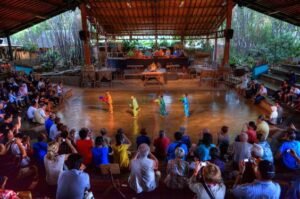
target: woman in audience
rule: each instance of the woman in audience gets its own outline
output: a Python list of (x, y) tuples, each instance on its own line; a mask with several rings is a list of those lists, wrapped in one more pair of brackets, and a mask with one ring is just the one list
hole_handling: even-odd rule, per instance
[(142, 128), (140, 132), (140, 137), (139, 135), (136, 139), (136, 144), (138, 149), (139, 145), (144, 143), (149, 145), (149, 147), (151, 142), (149, 136), (147, 136), (147, 132), (145, 128)]
[(102, 136), (97, 136), (95, 140), (95, 147), (92, 148), (92, 152), (93, 162), (94, 166), (98, 167), (103, 164), (109, 164), (109, 149), (104, 140)]
[(255, 122), (251, 121), (250, 122), (245, 124), (243, 129), (243, 133), (244, 131), (248, 136), (248, 142), (251, 144), (255, 143), (257, 141), (256, 136), (256, 130), (257, 128)]
[(251, 150), (252, 144), (248, 143), (248, 135), (245, 133), (241, 133), (239, 136), (239, 141), (235, 141), (232, 146), (233, 160), (233, 165), (235, 169), (237, 169), (240, 161), (242, 161), (251, 157)]
[(113, 147), (112, 145), (114, 160), (114, 162), (119, 164), (121, 169), (128, 169), (129, 165), (129, 154), (128, 150), (131, 145), (132, 145), (131, 142), (123, 132), (119, 131), (118, 132), (115, 137), (116, 143)]
[(267, 160), (273, 163), (273, 154), (269, 143), (267, 143), (269, 142), (263, 139), (263, 135), (262, 134), (258, 134), (257, 136), (258, 144), (259, 145), (261, 146), (263, 150), (263, 154), (261, 158), (264, 160)]
[(214, 147), (210, 149), (210, 153), (211, 159), (212, 160), (208, 161), (218, 166), (222, 173), (224, 173), (225, 169), (225, 162), (220, 159), (219, 154), (218, 148)]
[(211, 159), (209, 152), (212, 147), (217, 147), (213, 144), (212, 143), (213, 139), (211, 134), (209, 133), (204, 133), (203, 136), (202, 142), (197, 148), (196, 152), (198, 156), (200, 161), (207, 161)]
[(90, 130), (86, 128), (82, 128), (79, 132), (79, 136), (80, 138), (76, 143), (76, 147), (78, 151), (78, 153), (82, 156), (84, 161), (82, 162), (86, 165), (89, 165), (92, 161), (92, 154), (91, 150), (93, 146), (93, 142), (91, 138), (89, 136), (88, 138), (89, 131)]
[(47, 153), (47, 137), (44, 133), (40, 133), (37, 138), (38, 142), (37, 142), (33, 144), (33, 148), (34, 156), (39, 164), (42, 165), (43, 165), (44, 159), (44, 157)]
[(281, 190), (279, 184), (272, 181), (275, 175), (275, 169), (274, 164), (266, 160), (262, 160), (257, 164), (253, 164), (253, 168), (255, 175), (256, 179), (254, 182), (240, 185), (241, 176), (242, 176), (245, 170), (245, 163), (242, 161), (240, 164), (239, 174), (236, 179), (235, 182), (232, 192), (234, 197), (237, 198), (249, 199), (258, 198), (279, 199)]
[(185, 152), (183, 148), (179, 147), (178, 146), (175, 150), (175, 159), (170, 160), (168, 161), (167, 170), (167, 175), (164, 181), (167, 186), (168, 187), (174, 189), (181, 189), (186, 187), (187, 185), (187, 181), (189, 169), (189, 163), (183, 160), (183, 157), (185, 157)]
[[(60, 173), (63, 171), (64, 164), (67, 159), (69, 155), (64, 154), (60, 155), (58, 153), (60, 143), (55, 141), (49, 143), (46, 156), (44, 158), (44, 162), (46, 174), (46, 181), (48, 185), (55, 185), (57, 184)], [(67, 139), (66, 141), (72, 149), (73, 154), (74, 153), (77, 153), (76, 149), (72, 146), (70, 140)]]
[(170, 143), (170, 139), (166, 136), (164, 131), (162, 130), (160, 130), (159, 135), (159, 137), (155, 139), (153, 145), (155, 148), (155, 152), (154, 152), (156, 157), (159, 159), (165, 159), (167, 155), (167, 150)]
[(218, 135), (218, 140), (217, 144), (219, 148), (220, 152), (220, 156), (223, 160), (224, 159), (226, 158), (224, 157), (227, 153), (229, 145), (229, 137), (228, 133), (229, 127), (227, 126), (222, 126), (220, 133)]
[(189, 180), (188, 184), (191, 191), (192, 191), (196, 194), (197, 198), (198, 199), (213, 199), (211, 198), (220, 199), (224, 199), (226, 190), (226, 188), (222, 180), (221, 172), (218, 166), (208, 162), (198, 162), (192, 176)]

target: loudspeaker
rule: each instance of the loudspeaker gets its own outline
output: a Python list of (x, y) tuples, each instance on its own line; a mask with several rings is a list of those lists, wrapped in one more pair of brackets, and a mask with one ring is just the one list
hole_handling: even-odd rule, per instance
[(79, 30), (79, 35), (80, 39), (84, 41), (88, 39), (88, 32), (86, 31), (81, 30), (80, 32)]
[(234, 30), (232, 29), (226, 29), (224, 32), (224, 36), (227, 40), (228, 38), (228, 40), (233, 38)]

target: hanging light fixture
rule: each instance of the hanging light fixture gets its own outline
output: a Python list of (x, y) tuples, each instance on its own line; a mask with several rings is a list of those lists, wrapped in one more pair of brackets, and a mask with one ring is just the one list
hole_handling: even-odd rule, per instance
[(128, 8), (132, 8), (131, 2), (129, 1), (127, 1), (126, 4)]
[(185, 1), (183, 0), (181, 0), (180, 4), (179, 5), (179, 6), (181, 9), (184, 5)]

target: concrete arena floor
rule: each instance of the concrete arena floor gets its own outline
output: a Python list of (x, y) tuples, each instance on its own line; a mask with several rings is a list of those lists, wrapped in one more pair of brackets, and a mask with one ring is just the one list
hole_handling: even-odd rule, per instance
[[(65, 102), (65, 106), (57, 113), (64, 123), (70, 128), (74, 128), (78, 130), (82, 127), (87, 127), (92, 130), (94, 136), (99, 135), (99, 128), (107, 128), (110, 135), (114, 135), (118, 128), (123, 128), (130, 139), (134, 142), (141, 128), (146, 128), (147, 132), (152, 140), (156, 137), (160, 129), (164, 129), (169, 137), (173, 140), (173, 133), (182, 126), (186, 127), (187, 131), (194, 143), (199, 139), (199, 132), (204, 128), (209, 128), (215, 139), (217, 133), (223, 124), (230, 127), (230, 134), (232, 138), (241, 131), (243, 123), (256, 119), (258, 115), (263, 113), (263, 110), (255, 106), (249, 101), (244, 100), (243, 97), (237, 95), (233, 90), (223, 89), (200, 89), (192, 85), (175, 89), (170, 86), (163, 89), (154, 86), (146, 89), (121, 89), (115, 88), (110, 91), (113, 99), (114, 109), (114, 114), (108, 113), (107, 108), (104, 104), (99, 101), (99, 97), (105, 94), (106, 89), (94, 88), (95, 89), (87, 88), (73, 88), (73, 96)], [(167, 107), (168, 115), (164, 118), (159, 115), (159, 109), (158, 104), (152, 101), (161, 93), (164, 94)], [(188, 118), (183, 117), (183, 107), (179, 99), (185, 91), (189, 94), (191, 116)], [(135, 95), (141, 108), (138, 118), (132, 118), (129, 106), (131, 95)]]

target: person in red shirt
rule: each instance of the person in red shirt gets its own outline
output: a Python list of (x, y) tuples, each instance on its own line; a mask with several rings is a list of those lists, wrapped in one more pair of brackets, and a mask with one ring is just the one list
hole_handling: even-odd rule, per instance
[(167, 137), (166, 136), (164, 131), (162, 129), (159, 133), (159, 137), (155, 139), (153, 144), (155, 148), (155, 156), (160, 159), (162, 159), (166, 158), (167, 153), (167, 149), (170, 143), (170, 139)]
[(244, 132), (245, 131), (247, 133), (248, 137), (248, 142), (251, 144), (256, 143), (257, 140), (256, 135), (256, 127), (257, 129), (255, 122), (251, 121), (247, 124), (245, 124)]
[(91, 152), (93, 145), (93, 141), (88, 136), (89, 130), (86, 128), (82, 128), (79, 132), (80, 139), (76, 141), (76, 147), (78, 151), (78, 152), (83, 158), (83, 162), (86, 166), (87, 165), (91, 164), (92, 160), (92, 152)]

